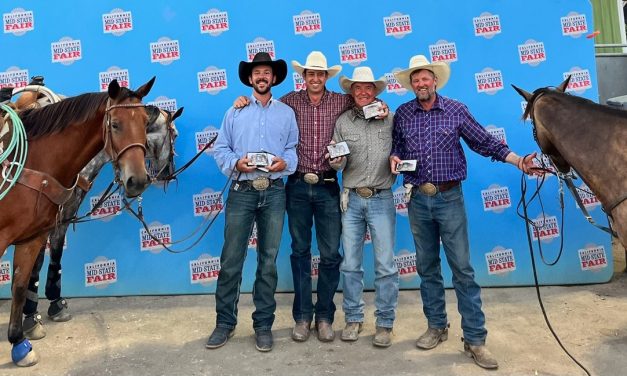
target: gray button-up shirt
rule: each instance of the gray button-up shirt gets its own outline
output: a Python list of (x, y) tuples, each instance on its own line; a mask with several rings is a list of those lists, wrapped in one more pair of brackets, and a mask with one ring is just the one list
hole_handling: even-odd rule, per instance
[(342, 180), (344, 188), (350, 188), (367, 187), (379, 189), (389, 189), (394, 184), (396, 177), (390, 170), (389, 158), (392, 147), (393, 113), (391, 113), (384, 119), (376, 119), (372, 118), (367, 120), (357, 115), (354, 109), (346, 110), (338, 119), (334, 130), (333, 141), (338, 142), (345, 141), (349, 148), (350, 154), (344, 158), (342, 164), (331, 164), (337, 170), (343, 169)]

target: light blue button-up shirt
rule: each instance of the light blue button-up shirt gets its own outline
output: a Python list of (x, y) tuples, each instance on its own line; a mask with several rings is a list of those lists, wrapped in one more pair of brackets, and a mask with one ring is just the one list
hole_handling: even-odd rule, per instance
[[(298, 128), (293, 110), (288, 106), (272, 98), (265, 107), (251, 94), (249, 105), (241, 109), (230, 108), (225, 114), (214, 149), (214, 157), (218, 166), (223, 174), (231, 177), (235, 180), (251, 180), (261, 176), (265, 176), (274, 179), (295, 173), (297, 165), (296, 147), (298, 140)], [(250, 173), (239, 173), (235, 168), (238, 159), (245, 157), (248, 152), (265, 152), (270, 153), (283, 159), (287, 166), (283, 171), (268, 173), (257, 170)]]

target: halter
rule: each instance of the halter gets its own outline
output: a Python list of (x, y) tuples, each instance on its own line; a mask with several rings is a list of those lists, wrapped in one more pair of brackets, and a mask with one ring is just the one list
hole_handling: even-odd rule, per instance
[[(125, 152), (134, 147), (137, 147), (141, 148), (145, 158), (146, 152), (146, 148), (144, 144), (140, 143), (131, 143), (125, 146), (119, 151), (114, 151), (111, 130), (111, 119), (110, 110), (118, 108), (133, 108), (144, 107), (146, 106), (142, 103), (118, 104), (110, 105), (110, 97), (107, 101), (107, 106), (105, 110), (105, 116), (103, 122), (103, 128), (104, 150), (111, 156), (113, 165), (116, 171), (118, 171), (119, 167), (118, 163), (119, 159)], [(110, 147), (110, 153), (108, 150)]]

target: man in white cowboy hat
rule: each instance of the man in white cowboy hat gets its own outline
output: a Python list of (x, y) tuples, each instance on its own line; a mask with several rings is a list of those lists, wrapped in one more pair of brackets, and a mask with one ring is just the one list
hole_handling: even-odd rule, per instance
[(423, 305), (423, 310), (428, 322), (428, 329), (417, 341), (416, 346), (422, 349), (432, 349), (448, 338), (448, 325), (445, 307), (445, 295), (440, 263), (440, 238), (453, 275), (452, 279), (458, 301), (458, 309), (462, 317), (461, 321), (465, 354), (472, 358), (482, 368), (495, 369), (499, 365), (485, 345), (487, 333), (484, 314), (481, 308), (480, 287), (475, 281), (473, 268), (471, 264), (466, 217), (461, 183), (467, 176), (466, 160), (460, 140), (461, 136), (472, 150), (484, 156), (490, 156), (495, 160), (511, 163), (526, 173), (534, 173), (532, 160), (535, 154), (522, 158), (511, 151), (508, 146), (490, 135), (474, 118), (464, 104), (439, 94), (436, 89), (441, 90), (449, 80), (451, 70), (447, 64), (439, 62), (431, 63), (422, 55), (412, 56), (408, 69), (395, 73), (396, 78), (402, 86), (414, 93), (417, 98), (399, 106), (394, 119), (393, 145), (390, 161), (391, 170), (396, 171), (396, 164), (408, 159), (417, 160), (417, 167), (415, 171), (403, 173), (405, 185), (413, 185), (408, 208), (408, 215), (416, 249), (416, 265), (421, 281), (420, 289)]
[(363, 278), (363, 253), (366, 231), (368, 227), (372, 238), (375, 273), (375, 303), (376, 331), (372, 344), (379, 347), (389, 347), (391, 343), (391, 334), (395, 318), (399, 287), (398, 272), (394, 256), (396, 212), (391, 188), (397, 177), (391, 172), (388, 160), (391, 151), (393, 123), (392, 115), (382, 119), (370, 118), (364, 108), (374, 103), (376, 98), (386, 87), (386, 78), (375, 79), (371, 69), (367, 67), (356, 67), (351, 78), (344, 76), (340, 78), (340, 85), (344, 92), (351, 94), (355, 103), (354, 107), (345, 112), (338, 118), (334, 132), (333, 142), (347, 142), (350, 154), (330, 160), (331, 166), (338, 170), (342, 170), (343, 191), (341, 200), (342, 220), (342, 240), (344, 256), (340, 269), (343, 277), (343, 306), (346, 324), (340, 338), (345, 341), (356, 341), (364, 321)]
[[(334, 341), (335, 335), (332, 325), (336, 308), (333, 299), (340, 277), (339, 267), (342, 260), (339, 250), (341, 231), (341, 216), (339, 208), (339, 186), (337, 182), (336, 174), (325, 157), (326, 147), (331, 141), (336, 120), (345, 111), (353, 107), (353, 100), (350, 95), (337, 93), (327, 90), (325, 83), (341, 71), (341, 66), (336, 65), (329, 67), (325, 55), (319, 51), (312, 51), (307, 57), (305, 64), (301, 64), (297, 61), (292, 61), (292, 68), (304, 78), (306, 90), (289, 93), (279, 99), (294, 110), (299, 128), (299, 142), (297, 148), (298, 162), (297, 171), (289, 177), (286, 185), (288, 225), (292, 241), (291, 245), (292, 253), (290, 257), (295, 295), (292, 312), (295, 323), (291, 339), (302, 343), (309, 338), (311, 322), (315, 319), (318, 339), (323, 342)], [(320, 259), (317, 286), (317, 301), (314, 307), (312, 298), (311, 253), (312, 227), (314, 223)], [(248, 100), (241, 97), (234, 102), (234, 107), (239, 108), (248, 104)], [(388, 110), (384, 102), (382, 117), (387, 116)]]
[[(239, 62), (239, 78), (243, 84), (253, 88), (249, 106), (237, 110), (231, 107), (226, 113), (215, 146), (215, 160), (222, 172), (229, 178), (233, 177), (226, 203), (224, 241), (220, 261), (221, 266), (215, 295), (217, 316), (215, 328), (205, 347), (213, 349), (223, 346), (233, 334), (237, 321), (237, 304), (239, 297), (243, 266), (248, 246), (248, 241), (256, 221), (258, 241), (257, 251), (258, 261), (253, 293), (253, 301), (256, 308), (252, 315), (257, 350), (265, 352), (273, 348), (272, 328), (276, 306), (274, 296), (277, 284), (276, 259), (279, 249), (285, 214), (285, 193), (283, 177), (293, 173), (297, 165), (296, 145), (298, 140), (298, 130), (294, 113), (290, 107), (272, 98), (271, 88), (281, 83), (287, 75), (287, 66), (284, 60), (273, 61), (268, 53), (262, 52), (256, 54), (251, 62)], [(252, 163), (255, 156), (267, 156), (263, 160), (271, 159), (271, 164), (260, 170)]]

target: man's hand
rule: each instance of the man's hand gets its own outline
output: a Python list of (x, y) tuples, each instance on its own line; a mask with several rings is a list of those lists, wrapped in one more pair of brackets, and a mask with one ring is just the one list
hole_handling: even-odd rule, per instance
[(272, 160), (272, 164), (271, 165), (267, 167), (268, 171), (273, 172), (279, 172), (284, 170), (287, 166), (286, 162), (281, 158), (277, 156), (274, 156)]
[(245, 107), (250, 104), (250, 101), (248, 97), (244, 96), (239, 96), (233, 103), (233, 107), (236, 109), (240, 109)]
[(254, 166), (248, 166), (248, 163), (252, 161), (248, 158), (245, 157), (238, 160), (235, 167), (237, 171), (241, 172), (248, 173), (255, 171), (256, 167)]
[(510, 163), (516, 166), (520, 170), (524, 172), (525, 174), (530, 175), (542, 176), (546, 173), (542, 169), (538, 168), (533, 162), (534, 158), (536, 158), (537, 154), (536, 152), (530, 154), (525, 157), (521, 157), (512, 152), (506, 156), (506, 162)]
[(390, 168), (392, 173), (396, 175), (398, 175), (401, 173), (397, 171), (397, 164), (401, 162), (401, 159), (397, 156), (390, 156), (389, 158), (390, 164)]
[(386, 118), (389, 114), (389, 108), (387, 104), (383, 101), (381, 99), (381, 114), (375, 117), (375, 119), (382, 119)]

